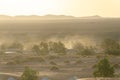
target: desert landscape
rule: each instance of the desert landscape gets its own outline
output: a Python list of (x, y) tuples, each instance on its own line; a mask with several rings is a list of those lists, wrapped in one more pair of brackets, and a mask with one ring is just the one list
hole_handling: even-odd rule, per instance
[[(28, 66), (33, 69), (38, 71), (39, 73), (39, 79), (42, 79), (42, 77), (47, 77), (52, 80), (74, 80), (74, 77), (79, 80), (95, 80), (91, 78), (93, 78), (94, 66), (99, 60), (105, 56), (105, 55), (101, 48), (101, 44), (103, 40), (109, 38), (119, 42), (120, 37), (119, 36), (119, 28), (120, 22), (119, 24), (120, 19), (118, 18), (106, 18), (98, 16), (92, 16), (81, 18), (77, 18), (68, 16), (64, 16), (64, 18), (58, 18), (62, 16), (57, 16), (57, 19), (53, 18), (48, 19), (39, 17), (39, 18), (34, 20), (35, 17), (31, 16), (28, 17), (24, 19), (18, 19), (15, 17), (5, 18), (5, 16), (4, 15), (4, 19), (0, 21), (0, 38), (1, 44), (0, 65), (0, 69), (1, 75), (6, 75), (2, 80), (10, 77), (11, 76), (15, 76), (17, 80), (21, 76), (23, 72), (25, 67)], [(119, 76), (120, 72), (120, 58), (119, 56), (111, 55), (107, 55), (107, 57), (112, 65), (118, 65), (115, 69), (115, 73), (118, 77)], [(45, 47), (45, 43), (49, 45), (50, 47), (50, 43), (54, 43), (55, 41), (57, 45), (60, 41), (63, 45), (64, 46), (56, 48), (53, 48), (53, 51), (37, 52), (35, 46), (39, 46), (39, 48)], [(82, 52), (78, 54), (79, 53), (75, 51), (77, 50), (75, 49), (82, 50), (83, 47), (89, 47), (84, 49), (88, 51), (86, 52)], [(54, 53), (54, 49), (59, 51)], [(116, 79), (111, 79), (114, 80), (120, 79), (118, 78), (114, 78)], [(64, 47), (65, 49), (65, 55), (64, 52)], [(98, 80), (102, 80), (104, 79), (100, 79)], [(54, 17), (54, 15), (51, 16)]]

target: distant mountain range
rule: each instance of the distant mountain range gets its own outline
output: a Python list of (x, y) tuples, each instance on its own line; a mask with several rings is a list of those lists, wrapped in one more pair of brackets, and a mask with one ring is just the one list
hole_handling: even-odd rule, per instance
[(62, 15), (51, 15), (39, 16), (35, 15), (25, 16), (24, 15), (14, 16), (0, 15), (0, 20), (9, 20), (13, 19), (18, 20), (39, 20), (40, 18), (40, 20), (44, 19), (42, 20), (47, 19), (92, 19), (103, 18), (101, 16), (97, 15), (93, 16), (79, 17), (70, 16)]
[(90, 16), (80, 17), (78, 18), (89, 19), (93, 19), (102, 18), (104, 18), (98, 15), (93, 15), (95, 16)]

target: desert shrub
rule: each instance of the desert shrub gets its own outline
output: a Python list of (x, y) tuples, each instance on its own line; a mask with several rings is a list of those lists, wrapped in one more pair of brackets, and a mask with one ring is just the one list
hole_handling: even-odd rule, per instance
[(64, 42), (63, 44), (60, 40), (59, 42), (49, 42), (48, 46), (49, 44), (49, 51), (53, 51), (55, 53), (59, 53), (57, 54), (61, 53), (59, 54), (63, 53), (61, 54), (65, 53), (64, 54), (66, 53), (66, 48), (64, 44)]
[(111, 65), (107, 58), (104, 58), (102, 59), (94, 66), (95, 70), (93, 73), (94, 76), (97, 77), (114, 77), (114, 69)]
[(91, 47), (86, 47), (82, 50), (81, 54), (84, 55), (91, 55), (95, 53), (94, 49)]
[(102, 58), (104, 56), (98, 55), (96, 57), (98, 60)]
[(58, 64), (53, 61), (51, 61), (50, 64), (52, 65), (56, 65)]
[(75, 43), (73, 46), (73, 48), (78, 55), (91, 55), (95, 53), (94, 48), (90, 46), (91, 47), (85, 46), (84, 46), (80, 43)]
[(44, 41), (40, 42), (39, 46), (38, 44), (36, 45), (37, 44), (33, 45), (33, 47), (32, 48), (33, 52), (37, 54), (38, 55), (47, 55), (49, 52), (48, 43)]
[(34, 45), (32, 48), (32, 50), (35, 54), (40, 55), (40, 52), (39, 45)]
[(105, 54), (114, 55), (120, 55), (120, 45), (118, 41), (111, 39), (107, 39), (103, 40), (103, 42), (101, 43), (101, 47), (103, 50)]
[(38, 72), (29, 68), (30, 67), (25, 67), (25, 69), (23, 73), (20, 78), (20, 80), (38, 80)]
[(83, 51), (84, 47), (82, 44), (77, 42), (78, 43), (73, 44), (73, 47), (72, 47), (75, 51), (78, 55), (79, 54)]
[(40, 53), (43, 55), (45, 55), (49, 53), (48, 43), (44, 41), (42, 41), (41, 43), (40, 41), (39, 50), (40, 48)]
[(59, 67), (55, 66), (53, 66), (49, 69), (52, 71), (59, 71)]
[(23, 59), (18, 59), (20, 58), (16, 59), (12, 60), (13, 61), (9, 61), (5, 64), (10, 65), (15, 65), (24, 63), (29, 62), (45, 62), (45, 59), (43, 57), (37, 56), (39, 57), (31, 57)]

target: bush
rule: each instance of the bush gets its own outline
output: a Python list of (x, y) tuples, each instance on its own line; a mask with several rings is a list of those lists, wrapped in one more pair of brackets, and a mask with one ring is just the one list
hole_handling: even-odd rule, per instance
[(49, 52), (48, 43), (43, 41), (41, 43), (40, 41), (39, 50), (40, 48), (40, 53), (43, 55), (47, 55)]
[(51, 61), (50, 64), (53, 65), (57, 65), (55, 62)]
[(96, 52), (94, 50), (93, 47), (89, 46), (91, 47), (84, 46), (80, 43), (77, 43), (73, 45), (73, 49), (75, 50), (78, 55), (91, 55)]
[(106, 39), (102, 42), (101, 46), (104, 51), (105, 54), (114, 55), (120, 55), (120, 45), (118, 41), (110, 39)]
[(43, 57), (37, 56), (39, 57), (31, 57), (23, 59), (19, 59), (19, 58), (8, 62), (5, 64), (10, 65), (15, 65), (24, 63), (29, 62), (45, 62), (45, 59)]
[(25, 67), (25, 69), (20, 79), (21, 80), (38, 80), (38, 72), (29, 68), (30, 67)]
[(49, 42), (49, 50), (54, 52), (55, 53), (64, 53), (65, 55), (66, 51), (66, 48), (64, 44), (64, 42), (63, 44), (60, 40), (59, 42)]
[(52, 71), (59, 71), (59, 68), (57, 66), (53, 66), (49, 69)]
[(12, 65), (17, 64), (13, 61), (10, 61), (6, 63), (8, 65)]
[(114, 77), (114, 69), (115, 68), (111, 67), (110, 63), (107, 58), (104, 58), (102, 59), (94, 66), (95, 70), (93, 73), (94, 76), (97, 77)]
[(83, 55), (91, 55), (95, 53), (96, 52), (92, 49), (94, 48), (88, 47), (86, 47), (86, 49), (85, 47), (81, 53)]

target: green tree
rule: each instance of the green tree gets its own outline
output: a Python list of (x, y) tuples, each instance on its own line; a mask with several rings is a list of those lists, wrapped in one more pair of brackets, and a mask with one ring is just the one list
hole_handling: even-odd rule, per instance
[(84, 47), (84, 48), (81, 53), (83, 55), (91, 55), (95, 53), (94, 48), (92, 47)]
[(106, 39), (102, 42), (101, 46), (104, 51), (105, 54), (116, 55), (120, 55), (120, 45), (118, 41), (111, 39)]
[(33, 52), (34, 52), (39, 55), (40, 54), (40, 50), (38, 45), (34, 45), (32, 48)]
[(97, 77), (114, 77), (114, 69), (110, 64), (110, 63), (107, 58), (104, 58), (100, 60), (95, 66), (95, 71), (93, 73), (94, 76)]
[(60, 41), (58, 42), (49, 42), (49, 50), (54, 52), (57, 53), (66, 53), (66, 48), (64, 44)]
[(84, 46), (80, 43), (76, 43), (73, 45), (73, 48), (76, 52), (77, 54), (82, 55), (90, 55), (94, 53), (95, 53), (94, 49), (91, 45), (91, 47)]
[(56, 52), (59, 53), (66, 53), (66, 49), (64, 44), (63, 43), (59, 41), (56, 45)]
[(56, 46), (55, 51), (57, 53), (66, 53), (66, 49), (64, 44), (63, 43), (59, 41), (60, 42), (55, 43), (55, 48)]
[(21, 80), (38, 80), (38, 72), (29, 68), (30, 67), (25, 67), (25, 69), (20, 79)]
[(48, 43), (46, 42), (41, 42), (39, 46), (41, 54), (45, 54), (49, 53)]

